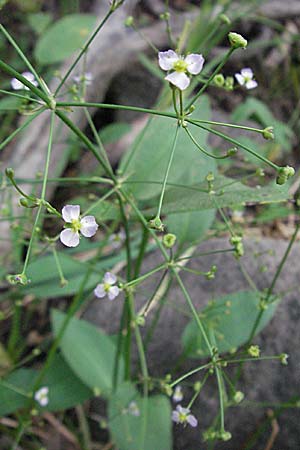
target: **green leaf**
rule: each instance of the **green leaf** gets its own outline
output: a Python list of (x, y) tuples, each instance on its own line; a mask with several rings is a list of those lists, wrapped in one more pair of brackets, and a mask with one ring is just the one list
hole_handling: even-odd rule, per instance
[(7, 111), (14, 110), (18, 110), (22, 102), (22, 99), (18, 97), (10, 96), (8, 96), (0, 100), (0, 114), (2, 114), (6, 112)]
[[(98, 389), (105, 398), (111, 393), (113, 385), (113, 377), (116, 349), (112, 339), (104, 333), (98, 328), (83, 320), (72, 317), (60, 341), (60, 347), (65, 358), (68, 363), (77, 376), (88, 386), (92, 389)], [(66, 318), (65, 314), (57, 310), (52, 310), (51, 318), (54, 335), (57, 336)], [(119, 376), (122, 377), (124, 366), (122, 358), (120, 362)]]
[(36, 34), (42, 34), (50, 24), (52, 20), (52, 14), (43, 12), (38, 12), (40, 13), (34, 13), (28, 14), (27, 19), (30, 26)]
[[(75, 375), (61, 356), (56, 356), (51, 366), (48, 370), (41, 385), (49, 387), (49, 402), (47, 406), (41, 408), (36, 402), (36, 408), (42, 411), (50, 411), (65, 410), (83, 402), (93, 396), (93, 392), (82, 383)], [(27, 406), (29, 402), (30, 396), (39, 372), (32, 369), (22, 368), (13, 372), (7, 377), (0, 381), (0, 416), (7, 415)]]
[(89, 35), (95, 26), (96, 18), (94, 15), (84, 14), (73, 14), (64, 17), (49, 27), (43, 35), (38, 40), (35, 50), (35, 56), (38, 62), (42, 64), (52, 64), (60, 62), (64, 60), (82, 47), (87, 40)]
[[(109, 412), (109, 427), (114, 441), (120, 450), (153, 450), (155, 449), (172, 450), (171, 418), (171, 413), (170, 402), (165, 396), (159, 395), (148, 398), (142, 398), (133, 386), (128, 382), (119, 386), (110, 399), (108, 408)], [(135, 402), (141, 415), (135, 416), (128, 412), (128, 406), (132, 401)]]
[(108, 125), (102, 129), (100, 130), (99, 135), (101, 139), (103, 144), (107, 144), (115, 142), (122, 138), (125, 135), (131, 131), (132, 127), (131, 125), (127, 123), (117, 122)]
[[(147, 200), (160, 194), (164, 177), (169, 159), (175, 132), (176, 120), (163, 117), (155, 117), (150, 119), (148, 123), (136, 140), (128, 154), (126, 154), (121, 163), (120, 169), (124, 172), (124, 177), (128, 177), (126, 184), (135, 197), (141, 200)], [(173, 161), (168, 180), (169, 183), (181, 183), (187, 185), (202, 181), (209, 171), (215, 171), (215, 163), (213, 159), (206, 156), (198, 150), (183, 129), (180, 129)], [(198, 119), (210, 119), (211, 112), (208, 97), (203, 96), (197, 107), (193, 114), (193, 118)], [(206, 144), (208, 133), (200, 128), (196, 128), (193, 132), (195, 138), (199, 144), (207, 148)]]
[[(249, 203), (269, 203), (286, 201), (290, 197), (287, 187), (276, 185), (275, 182), (265, 187), (252, 188), (232, 179), (220, 176), (214, 180), (214, 194), (207, 193), (207, 184), (206, 182), (188, 187), (184, 186), (171, 188), (166, 194), (163, 211), (166, 214), (172, 214), (181, 212), (200, 211), (211, 209), (215, 209), (217, 204), (220, 207), (233, 207), (239, 205), (245, 205)], [(143, 212), (149, 216), (155, 213), (155, 209), (153, 208)]]
[[(253, 291), (240, 291), (215, 300), (212, 304), (201, 311), (200, 317), (208, 336), (213, 332), (216, 341), (216, 345), (220, 353), (224, 353), (238, 348), (247, 342), (259, 313), (259, 304), (261, 296)], [(182, 336), (182, 343), (185, 355), (192, 358), (200, 358), (210, 356), (207, 348), (196, 322), (193, 319), (186, 327)], [(264, 312), (255, 334), (257, 334), (265, 327), (272, 317), (275, 311), (278, 301), (273, 301)]]

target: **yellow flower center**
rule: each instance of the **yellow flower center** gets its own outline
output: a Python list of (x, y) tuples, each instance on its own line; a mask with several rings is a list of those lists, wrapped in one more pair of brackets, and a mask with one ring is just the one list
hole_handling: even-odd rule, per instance
[(104, 283), (104, 290), (105, 292), (109, 292), (109, 291), (111, 287), (112, 286), (108, 283)]
[(71, 227), (74, 232), (79, 232), (81, 228), (81, 224), (79, 219), (73, 219), (71, 223)]
[(177, 72), (186, 72), (187, 70), (188, 64), (182, 59), (178, 59), (173, 65), (173, 69)]
[(187, 414), (182, 412), (181, 412), (179, 414), (179, 419), (180, 423), (185, 423), (187, 419)]

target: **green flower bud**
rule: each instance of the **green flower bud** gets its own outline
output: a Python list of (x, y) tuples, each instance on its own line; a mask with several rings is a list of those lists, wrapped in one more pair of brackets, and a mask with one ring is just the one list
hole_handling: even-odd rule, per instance
[(230, 239), (230, 243), (234, 246), (235, 256), (237, 258), (238, 258), (244, 255), (244, 249), (242, 241), (242, 238), (239, 236), (232, 236)]
[(32, 351), (33, 356), (39, 356), (41, 354), (41, 350), (38, 348), (34, 348)]
[(160, 14), (160, 16), (159, 16), (161, 20), (163, 20), (168, 21), (170, 18), (170, 14), (167, 10), (166, 12)]
[(227, 156), (234, 156), (238, 151), (239, 150), (235, 147), (231, 148), (227, 151)]
[(253, 357), (259, 357), (260, 355), (260, 349), (258, 345), (251, 345), (248, 349), (248, 354)]
[(145, 324), (145, 318), (142, 316), (137, 316), (135, 320), (136, 324), (139, 326), (144, 326)]
[(27, 199), (23, 197), (24, 198), (20, 198), (19, 200), (19, 204), (24, 207), (26, 208), (30, 208), (30, 207), (29, 203)]
[(274, 138), (274, 130), (273, 126), (268, 126), (270, 127), (266, 127), (263, 131), (262, 134), (264, 138), (264, 139), (269, 140), (273, 140)]
[(236, 391), (233, 397), (234, 402), (238, 404), (239, 403), (241, 403), (244, 398), (244, 396), (243, 392), (240, 391)]
[(286, 365), (288, 365), (287, 358), (288, 360), (289, 355), (285, 353), (282, 353), (280, 356), (280, 358), (281, 364)]
[(209, 183), (214, 181), (215, 178), (213, 173), (211, 172), (209, 172), (206, 177), (206, 179)]
[(175, 245), (176, 239), (176, 235), (175, 235), (171, 233), (167, 233), (163, 238), (163, 243), (166, 248), (171, 248)]
[(200, 381), (197, 382), (193, 384), (195, 385), (193, 387), (195, 392), (199, 392), (201, 389), (202, 385)]
[(216, 86), (221, 87), (223, 87), (225, 82), (225, 78), (224, 78), (223, 74), (218, 74), (213, 78), (213, 82)]
[(26, 285), (31, 282), (30, 281), (25, 274), (21, 273), (22, 274), (7, 275), (7, 277), (6, 278), (9, 283), (13, 285), (19, 284), (24, 285)]
[(242, 36), (239, 34), (234, 32), (230, 32), (228, 35), (228, 37), (230, 44), (234, 49), (241, 48), (245, 49), (246, 48), (248, 43), (246, 39)]
[(256, 176), (263, 177), (265, 176), (264, 170), (262, 168), (258, 168), (255, 173)]
[(223, 432), (220, 432), (219, 437), (221, 440), (226, 441), (230, 440), (232, 436), (230, 432), (225, 431), (221, 431)]
[(134, 19), (133, 16), (128, 16), (124, 22), (124, 25), (127, 27), (132, 27), (134, 23)]
[(276, 180), (276, 183), (280, 185), (281, 185), (285, 184), (290, 177), (294, 176), (295, 172), (294, 168), (289, 166), (287, 166), (279, 168), (278, 173)]
[(155, 229), (159, 231), (164, 231), (164, 225), (159, 217), (155, 217), (155, 218), (150, 220), (149, 222), (149, 226), (150, 228)]
[(95, 397), (99, 397), (101, 394), (101, 389), (100, 391), (99, 387), (94, 387), (93, 389), (93, 393)]
[(225, 78), (225, 83), (224, 88), (228, 91), (232, 91), (234, 86), (234, 78), (230, 76), (229, 76)]
[(223, 14), (220, 14), (219, 18), (223, 23), (228, 25), (231, 24), (231, 20), (230, 19), (227, 15)]
[(14, 178), (14, 170), (11, 168), (6, 168), (5, 171), (6, 176), (10, 179)]

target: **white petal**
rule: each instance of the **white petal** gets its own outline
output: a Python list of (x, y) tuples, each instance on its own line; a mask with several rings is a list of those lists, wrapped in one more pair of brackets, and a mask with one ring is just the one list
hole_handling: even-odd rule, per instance
[(64, 221), (71, 224), (72, 220), (77, 220), (79, 219), (80, 211), (80, 206), (78, 205), (67, 205), (62, 208), (62, 216)]
[(12, 89), (17, 90), (24, 89), (24, 87), (23, 83), (21, 83), (18, 79), (14, 78), (11, 81), (11, 85)]
[(165, 80), (169, 81), (169, 82), (177, 87), (181, 90), (185, 90), (189, 85), (190, 84), (190, 80), (188, 76), (185, 73), (181, 72), (174, 72), (165, 77)]
[(98, 227), (98, 225), (95, 220), (95, 217), (93, 216), (85, 216), (85, 217), (80, 220), (81, 225), (80, 231), (84, 237), (90, 237), (94, 236), (97, 231)]
[(60, 234), (60, 241), (65, 245), (69, 247), (74, 247), (78, 246), (80, 241), (79, 234), (79, 233), (71, 229), (64, 229)]
[[(30, 72), (24, 72), (23, 71), (22, 76), (25, 78), (35, 86), (39, 85), (38, 84), (36, 80), (34, 75)], [(28, 90), (30, 89), (26, 86), (24, 86), (24, 89)]]
[(188, 66), (187, 67), (188, 72), (193, 75), (196, 75), (200, 73), (203, 67), (204, 61), (205, 61), (202, 55), (198, 54), (190, 54), (185, 58), (185, 62), (186, 62)]
[(109, 289), (108, 294), (109, 301), (110, 300), (114, 300), (114, 298), (118, 296), (120, 291), (118, 287), (117, 286), (113, 286)]
[(117, 282), (117, 277), (113, 274), (109, 272), (106, 272), (104, 276), (104, 283), (112, 285)]
[(158, 62), (161, 69), (166, 70), (170, 70), (172, 69), (175, 62), (179, 60), (179, 57), (176, 52), (172, 50), (167, 50), (169, 51), (159, 52), (158, 57)]
[(251, 79), (253, 78), (253, 72), (251, 68), (243, 68), (241, 71), (242, 76), (246, 78)]
[(258, 85), (258, 83), (254, 80), (250, 80), (248, 81), (247, 81), (245, 85), (247, 89), (252, 89), (257, 87)]
[(176, 411), (172, 411), (172, 421), (176, 423), (179, 423), (180, 419), (179, 421), (179, 413)]
[(94, 293), (96, 297), (101, 298), (105, 297), (106, 295), (105, 289), (104, 288), (104, 284), (98, 284), (94, 290)]
[(39, 401), (38, 399), (38, 401), (41, 406), (45, 406), (47, 405), (49, 401), (47, 397), (42, 397), (42, 399), (41, 397)]
[(195, 427), (197, 427), (198, 423), (198, 422), (195, 416), (191, 415), (188, 415), (187, 418), (187, 422), (188, 422), (190, 426)]
[(245, 84), (245, 80), (244, 76), (240, 75), (242, 74), (237, 73), (236, 72), (235, 77), (239, 84), (243, 86)]

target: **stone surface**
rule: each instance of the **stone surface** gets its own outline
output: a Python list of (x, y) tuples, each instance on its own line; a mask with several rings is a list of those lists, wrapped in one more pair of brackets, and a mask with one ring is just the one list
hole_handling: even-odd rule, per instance
[[(300, 440), (299, 431), (300, 415), (298, 408), (283, 409), (278, 419), (279, 431), (273, 447), (266, 447), (272, 431), (270, 424), (252, 447), (245, 446), (265, 421), (268, 409), (276, 410), (275, 405), (279, 402), (286, 402), (299, 395), (300, 327), (299, 287), (299, 241), (294, 247), (288, 261), (276, 285), (275, 292), (284, 295), (278, 307), (275, 316), (254, 342), (261, 347), (263, 355), (272, 355), (284, 352), (290, 354), (288, 366), (283, 366), (279, 363), (270, 361), (249, 363), (244, 366), (238, 388), (245, 393), (247, 401), (266, 402), (267, 406), (251, 407), (244, 402), (238, 407), (228, 409), (226, 413), (226, 429), (232, 433), (233, 437), (231, 441), (219, 444), (216, 448), (222, 450), (240, 450), (248, 448), (263, 450), (270, 448), (274, 450), (295, 450), (300, 448)], [(174, 283), (167, 297), (167, 303), (163, 309), (147, 354), (147, 362), (152, 376), (158, 376), (170, 373), (176, 377), (201, 364), (203, 360), (186, 360), (179, 367), (177, 363), (181, 353), (180, 337), (190, 314), (179, 286)], [(209, 270), (212, 264), (216, 264), (218, 269), (215, 281), (208, 281), (202, 277), (182, 272), (182, 277), (197, 309), (201, 308), (212, 298), (250, 288), (232, 254), (220, 253), (190, 260), (189, 267), (198, 270)], [(282, 240), (263, 239), (255, 241), (247, 241), (246, 246), (246, 253), (242, 260), (243, 265), (254, 280), (259, 289), (267, 288), (288, 243)], [(211, 423), (218, 408), (218, 392), (213, 377), (193, 406), (193, 413), (198, 417), (199, 425), (197, 429), (174, 427), (174, 450), (204, 450), (209, 447), (202, 442), (201, 434)], [(85, 316), (88, 320), (112, 333), (117, 331), (122, 301), (109, 302), (104, 300), (97, 300), (90, 305)], [(137, 308), (145, 303), (155, 288), (158, 278), (155, 276), (143, 284), (137, 292), (136, 304)], [(199, 252), (229, 248), (228, 239), (214, 239), (200, 245)], [(147, 257), (142, 273), (146, 272), (161, 262), (161, 256), (156, 252)], [(185, 387), (187, 403), (193, 393)], [(147, 324), (151, 322), (152, 313), (148, 315)], [(197, 375), (188, 381), (197, 381)]]

